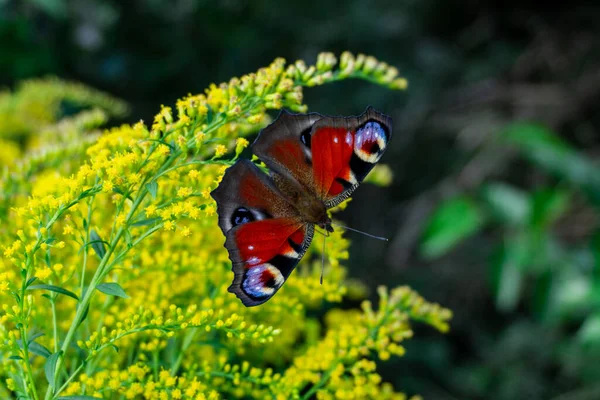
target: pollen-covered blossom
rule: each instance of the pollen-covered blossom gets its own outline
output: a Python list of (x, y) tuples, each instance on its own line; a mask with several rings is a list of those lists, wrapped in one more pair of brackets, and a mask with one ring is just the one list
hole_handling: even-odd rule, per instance
[[(411, 338), (410, 320), (419, 320), (445, 331), (450, 312), (428, 303), (407, 288), (380, 291), (381, 302), (375, 312), (368, 302), (359, 310), (340, 311), (335, 304), (364, 296), (364, 290), (350, 278), (344, 266), (350, 243), (337, 228), (324, 245), (317, 239), (277, 295), (259, 307), (246, 308), (227, 290), (232, 281), (231, 265), (217, 221), (216, 206), (209, 193), (219, 185), (225, 172), (250, 145), (247, 137), (273, 121), (267, 110), (284, 108), (304, 113), (303, 87), (324, 84), (351, 77), (367, 80), (395, 90), (407, 87), (397, 69), (373, 58), (362, 55), (321, 53), (312, 67), (301, 61), (288, 64), (281, 58), (255, 72), (218, 84), (211, 84), (206, 91), (181, 97), (174, 106), (163, 105), (153, 120), (98, 131), (111, 115), (121, 115), (127, 108), (118, 100), (84, 87), (55, 80), (35, 81), (20, 86), (15, 93), (0, 94), (0, 138), (2, 150), (19, 148), (0, 176), (0, 219), (9, 223), (0, 224), (0, 323), (0, 358), (11, 359), (0, 375), (11, 395), (27, 398), (59, 398), (65, 396), (91, 396), (108, 399), (312, 398), (405, 398), (377, 374), (377, 362), (404, 353), (402, 342)], [(89, 109), (73, 116), (61, 118), (59, 105), (65, 98)], [(392, 178), (388, 170), (378, 167), (369, 179), (376, 184), (388, 184)], [(325, 307), (329, 310), (325, 326), (317, 316)], [(323, 251), (325, 255), (323, 285), (319, 284)], [(24, 133), (28, 140), (14, 140), (15, 133)], [(346, 201), (331, 212), (344, 209)]]

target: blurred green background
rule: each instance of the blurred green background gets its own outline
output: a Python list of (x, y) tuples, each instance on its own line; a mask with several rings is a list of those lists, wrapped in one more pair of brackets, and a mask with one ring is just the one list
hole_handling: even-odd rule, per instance
[(128, 118), (112, 122), (151, 121), (161, 104), (173, 104), (179, 96), (203, 91), (208, 85), (253, 71), (281, 55), (290, 61), (302, 58), (312, 62), (319, 51), (367, 53), (398, 67), (409, 82), (408, 92), (392, 92), (364, 82), (349, 81), (305, 91), (310, 111), (339, 115), (359, 114), (369, 105), (394, 117), (394, 138), (382, 162), (390, 165), (396, 175), (391, 187), (362, 186), (341, 217), (352, 227), (391, 238), (385, 243), (347, 232), (352, 241), (350, 272), (369, 286), (409, 284), (426, 297), (454, 310), (451, 334), (441, 336), (423, 328), (407, 346), (407, 357), (384, 364), (383, 377), (408, 393), (420, 393), (427, 399), (542, 399), (565, 400), (600, 399), (600, 167), (597, 161), (600, 150), (600, 7), (581, 0), (558, 6), (532, 1), (453, 1), (433, 0), (328, 2), (147, 0), (127, 1), (73, 0), (0, 0), (0, 85), (12, 89), (19, 80), (49, 75), (79, 81), (124, 99), (132, 106)]

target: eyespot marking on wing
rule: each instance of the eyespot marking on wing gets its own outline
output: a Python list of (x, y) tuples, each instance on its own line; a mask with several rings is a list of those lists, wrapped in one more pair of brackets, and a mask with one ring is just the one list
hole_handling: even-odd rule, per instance
[(284, 282), (284, 278), (279, 269), (276, 267), (268, 263), (264, 263), (253, 267), (247, 270), (242, 285), (245, 292), (250, 296), (258, 299), (271, 296), (274, 292), (282, 286)]
[(363, 161), (373, 164), (377, 162), (383, 153), (387, 145), (388, 135), (380, 123), (375, 121), (369, 121), (361, 127), (357, 129), (355, 137), (354, 148), (354, 153)]

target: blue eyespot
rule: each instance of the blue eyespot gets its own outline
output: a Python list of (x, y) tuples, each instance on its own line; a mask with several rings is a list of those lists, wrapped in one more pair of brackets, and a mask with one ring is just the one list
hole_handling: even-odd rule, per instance
[(231, 220), (232, 227), (254, 221), (255, 219), (253, 215), (250, 211), (243, 207), (238, 207), (240, 208), (236, 209), (232, 215)]
[(364, 161), (372, 163), (377, 161), (387, 145), (387, 134), (385, 130), (381, 125), (381, 124), (375, 121), (369, 121), (356, 131), (354, 146), (354, 152)]

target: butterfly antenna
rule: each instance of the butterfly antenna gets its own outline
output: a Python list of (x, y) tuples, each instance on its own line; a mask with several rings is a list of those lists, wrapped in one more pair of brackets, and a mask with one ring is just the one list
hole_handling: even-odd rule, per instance
[(325, 247), (327, 235), (324, 234), (323, 237), (324, 237), (323, 242), (322, 261), (322, 267), (320, 279), (320, 283), (322, 286), (323, 282), (324, 269), (325, 255)]
[(388, 241), (388, 239), (384, 237), (376, 236), (362, 231), (335, 223), (332, 223), (332, 225), (345, 229), (356, 232), (375, 239), (386, 241)]

